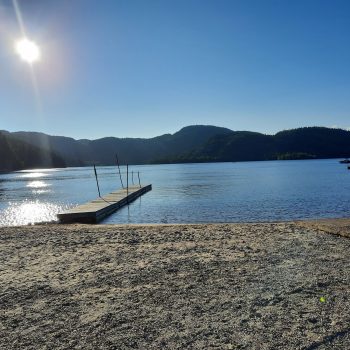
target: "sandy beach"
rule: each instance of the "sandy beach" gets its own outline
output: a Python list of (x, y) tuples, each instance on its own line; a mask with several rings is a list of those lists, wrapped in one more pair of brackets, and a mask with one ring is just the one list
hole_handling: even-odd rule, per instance
[(0, 228), (0, 349), (308, 349), (350, 349), (350, 220), (320, 220), (322, 221), (247, 224), (155, 225), (114, 226), (110, 225), (47, 225)]

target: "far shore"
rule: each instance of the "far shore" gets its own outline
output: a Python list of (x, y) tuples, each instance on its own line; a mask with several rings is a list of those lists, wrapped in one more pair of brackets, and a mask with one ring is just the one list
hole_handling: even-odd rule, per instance
[(73, 225), (52, 224), (14, 227), (0, 227), (0, 349), (278, 349), (350, 349), (350, 219), (326, 219), (321, 220), (269, 223), (199, 224)]

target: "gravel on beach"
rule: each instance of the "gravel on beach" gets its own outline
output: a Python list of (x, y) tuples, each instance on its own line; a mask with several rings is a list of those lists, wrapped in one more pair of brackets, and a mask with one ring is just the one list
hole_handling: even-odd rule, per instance
[(350, 220), (323, 220), (312, 222), (293, 222), (246, 224), (156, 225), (47, 225), (0, 228), (0, 349), (289, 349), (350, 349)]

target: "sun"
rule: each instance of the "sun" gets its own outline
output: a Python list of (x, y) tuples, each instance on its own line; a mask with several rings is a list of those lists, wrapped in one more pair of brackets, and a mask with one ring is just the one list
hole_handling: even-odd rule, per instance
[(15, 49), (21, 58), (23, 60), (31, 64), (39, 60), (40, 60), (40, 56), (41, 56), (39, 47), (38, 46), (35, 42), (31, 41), (26, 38), (23, 38), (15, 43)]

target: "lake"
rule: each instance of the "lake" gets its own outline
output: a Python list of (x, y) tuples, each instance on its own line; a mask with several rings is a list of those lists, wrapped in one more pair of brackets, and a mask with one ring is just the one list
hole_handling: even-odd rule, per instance
[[(107, 224), (122, 223), (197, 223), (220, 222), (248, 222), (350, 217), (350, 173), (346, 165), (340, 164), (336, 159), (325, 160), (279, 161), (223, 163), (154, 165), (129, 166), (130, 171), (140, 172), (141, 184), (153, 183), (153, 190), (109, 217), (102, 222)], [(64, 210), (94, 199), (98, 197), (94, 173), (91, 167), (79, 168), (28, 170), (0, 175), (0, 226), (19, 225), (56, 220), (56, 214)], [(102, 195), (121, 188), (117, 167), (97, 167), (98, 175)], [(125, 182), (125, 167), (122, 167), (123, 177)], [(133, 182), (138, 183), (136, 174)]]

